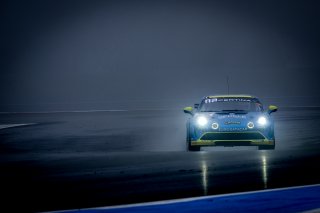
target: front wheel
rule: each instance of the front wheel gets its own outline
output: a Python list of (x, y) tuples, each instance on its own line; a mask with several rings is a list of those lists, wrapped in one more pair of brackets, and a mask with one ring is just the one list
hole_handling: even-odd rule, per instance
[(261, 145), (263, 146), (259, 146), (259, 150), (274, 150), (275, 149), (275, 145)]
[(187, 130), (186, 145), (186, 150), (189, 151), (200, 151), (200, 148), (202, 147), (198, 146), (191, 146), (191, 143), (189, 133), (189, 125), (187, 125)]
[(187, 151), (200, 151), (200, 148), (202, 147), (198, 146), (191, 146), (190, 142), (187, 141)]

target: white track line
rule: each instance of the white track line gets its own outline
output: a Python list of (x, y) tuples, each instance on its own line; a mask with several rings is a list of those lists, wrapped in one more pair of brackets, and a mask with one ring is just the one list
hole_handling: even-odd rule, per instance
[(315, 209), (302, 212), (303, 213), (320, 213), (320, 208)]
[(25, 124), (0, 124), (0, 129), (3, 129), (16, 127), (22, 126), (33, 125), (36, 123), (27, 123)]
[(31, 112), (33, 111), (27, 112), (29, 111), (23, 112), (0, 112), (0, 114), (45, 114), (62, 113), (81, 113), (98, 112), (125, 112), (130, 110), (122, 110), (112, 109), (110, 110), (82, 110), (66, 111), (39, 111)]
[[(119, 109), (99, 110), (71, 110), (51, 111), (24, 111), (4, 112), (6, 111), (0, 112), (0, 114), (44, 114), (63, 113), (81, 113), (100, 112), (120, 112), (139, 111), (159, 111), (178, 110), (182, 110), (182, 108), (138, 108), (136, 109)], [(320, 106), (282, 106), (279, 108), (320, 108)]]
[(293, 189), (306, 188), (318, 186), (320, 186), (320, 184), (315, 184), (311, 185), (306, 185), (300, 186), (288, 187), (273, 189), (261, 190), (245, 192), (234, 193), (218, 195), (195, 197), (179, 199), (168, 200), (151, 202), (142, 203), (134, 204), (129, 204), (113, 206), (99, 207), (88, 208), (78, 209), (69, 210), (55, 211), (50, 211), (53, 212), (70, 212), (88, 210), (107, 210), (124, 208), (137, 207), (150, 206), (157, 205), (170, 204), (184, 202), (196, 201), (201, 200), (213, 198), (225, 197), (237, 195), (244, 195), (257, 193), (261, 193), (277, 191), (289, 190)]

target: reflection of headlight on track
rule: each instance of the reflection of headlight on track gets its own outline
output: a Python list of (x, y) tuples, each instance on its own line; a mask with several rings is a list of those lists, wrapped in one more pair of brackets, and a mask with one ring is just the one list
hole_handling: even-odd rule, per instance
[(259, 117), (259, 120), (258, 118), (257, 123), (261, 126), (265, 126), (267, 123), (267, 119), (266, 118), (262, 116), (263, 117)]
[(207, 118), (203, 116), (199, 116), (197, 119), (197, 123), (200, 127), (204, 127), (206, 124), (207, 126), (208, 120)]

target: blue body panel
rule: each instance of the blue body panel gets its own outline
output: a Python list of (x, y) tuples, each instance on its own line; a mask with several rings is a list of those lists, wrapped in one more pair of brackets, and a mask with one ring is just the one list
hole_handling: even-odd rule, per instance
[[(230, 113), (226, 114), (210, 113), (197, 113), (194, 117), (189, 120), (190, 124), (190, 140), (199, 140), (202, 135), (207, 132), (247, 132), (258, 131), (262, 133), (267, 138), (274, 141), (274, 122), (272, 117), (267, 113), (250, 112), (247, 114), (240, 114)], [(197, 126), (196, 119), (199, 115), (203, 116), (203, 115), (207, 117), (209, 121), (207, 127), (201, 127)], [(260, 127), (257, 123), (257, 119), (262, 116), (266, 117), (269, 123), (264, 127)], [(216, 130), (213, 130), (210, 124), (214, 123), (214, 122), (218, 123), (220, 127)], [(248, 128), (247, 125), (249, 122), (253, 122), (256, 125), (251, 129)]]
[[(203, 112), (196, 108), (193, 112), (193, 116), (188, 120), (187, 127), (187, 142), (189, 142), (191, 146), (225, 146), (250, 145), (257, 146), (261, 145), (268, 146), (274, 146), (275, 141), (274, 134), (274, 121), (269, 111), (265, 111), (258, 99), (254, 97), (253, 99), (247, 98), (248, 100), (258, 104), (261, 110), (244, 111), (244, 110), (225, 110), (209, 112)], [(199, 117), (204, 117), (207, 123), (204, 125), (199, 125)], [(259, 121), (262, 117), (266, 122), (262, 125)], [(208, 101), (208, 97), (203, 99), (201, 104)], [(241, 142), (243, 143), (236, 143)]]

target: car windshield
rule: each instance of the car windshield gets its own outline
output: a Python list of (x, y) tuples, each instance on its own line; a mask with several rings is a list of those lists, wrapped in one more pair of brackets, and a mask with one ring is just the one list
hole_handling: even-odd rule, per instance
[(212, 98), (208, 99), (205, 99), (201, 104), (199, 112), (206, 112), (235, 111), (242, 111), (261, 112), (263, 109), (261, 103), (258, 102), (253, 99), (232, 98), (231, 98)]

